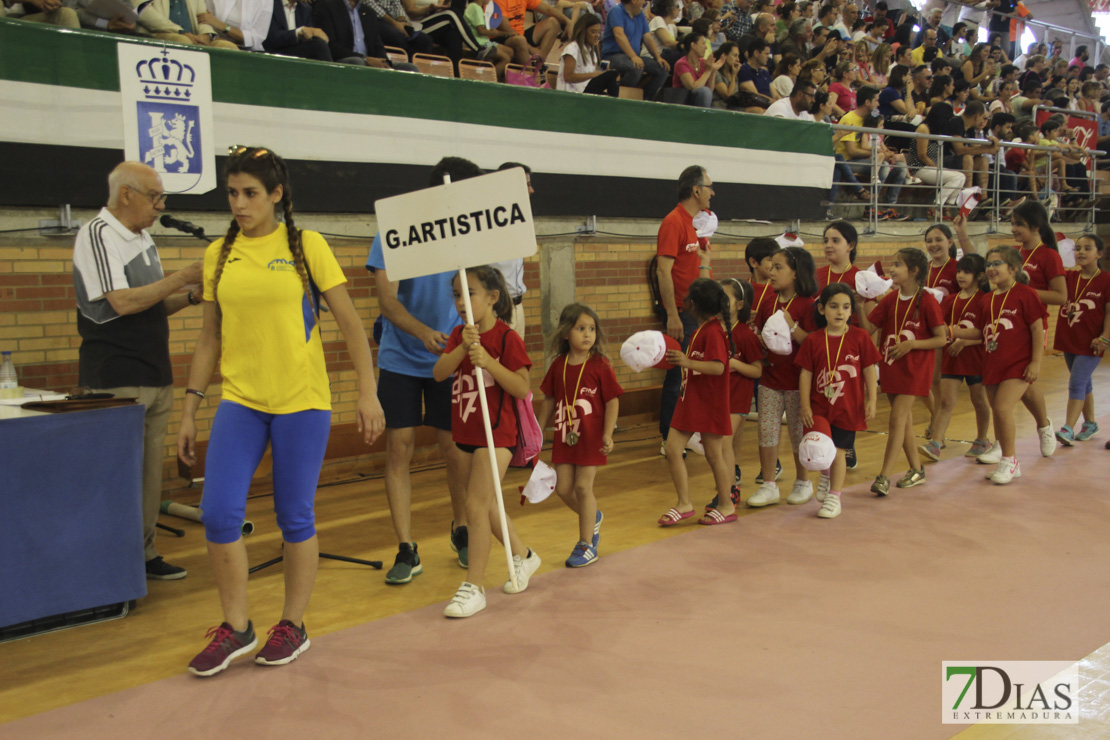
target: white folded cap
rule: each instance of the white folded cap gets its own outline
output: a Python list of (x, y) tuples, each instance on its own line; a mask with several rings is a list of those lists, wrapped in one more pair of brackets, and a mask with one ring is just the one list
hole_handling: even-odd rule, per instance
[(960, 213), (966, 218), (974, 208), (978, 205), (982, 198), (982, 189), (978, 186), (971, 187), (962, 189), (957, 196), (956, 203), (960, 210)]
[(621, 358), (629, 368), (636, 372), (640, 372), (648, 368), (659, 366), (670, 367), (664, 360), (668, 349), (682, 349), (678, 342), (660, 331), (654, 330), (636, 332), (624, 342), (620, 352)]
[(799, 445), (799, 459), (805, 469), (813, 471), (823, 471), (830, 468), (836, 456), (836, 449), (830, 435), (831, 431), (829, 423), (825, 418), (816, 416), (812, 426), (806, 429)]
[(804, 242), (797, 234), (789, 232), (785, 232), (774, 239), (781, 248), (794, 247), (805, 247)]
[(770, 352), (781, 355), (789, 355), (792, 350), (792, 340), (790, 330), (783, 311), (779, 310), (774, 313), (766, 322), (762, 331), (762, 337), (765, 345)]
[(709, 210), (702, 210), (692, 218), (692, 223), (699, 238), (704, 238), (708, 239), (714, 235), (718, 227), (718, 218), (716, 214)]
[(1057, 243), (1061, 259), (1064, 267), (1069, 269), (1075, 267), (1075, 241), (1069, 238), (1061, 238), (1062, 234), (1057, 233)]
[(892, 286), (892, 280), (883, 278), (879, 276), (872, 265), (869, 269), (857, 272), (855, 279), (855, 287), (856, 293), (865, 299), (869, 300), (877, 298), (889, 291)]
[(941, 288), (934, 288), (926, 287), (922, 290), (932, 295), (940, 303), (948, 294), (948, 290)]
[(541, 502), (550, 496), (555, 490), (557, 478), (556, 472), (552, 467), (537, 459), (532, 473), (526, 485), (521, 487), (521, 505), (528, 501), (534, 504)]

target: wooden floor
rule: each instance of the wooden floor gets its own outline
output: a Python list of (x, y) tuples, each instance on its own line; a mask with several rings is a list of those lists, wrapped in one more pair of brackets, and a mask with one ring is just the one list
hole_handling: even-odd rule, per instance
[[(188, 567), (191, 575), (181, 582), (150, 582), (150, 593), (128, 618), (0, 644), (0, 723), (181, 673), (190, 659), (205, 645), (204, 632), (220, 621), (219, 607), (205, 552), (203, 530), (199, 524), (172, 521), (188, 531), (184, 539), (161, 537), (159, 547), (169, 561)], [(431, 468), (413, 474), (414, 528), (425, 572), (406, 586), (386, 586), (383, 571), (324, 560), (306, 622), (310, 634), (319, 635), (450, 599), (464, 576), (447, 544), (451, 514), (442, 469)], [(689, 527), (661, 529), (654, 520), (674, 502), (674, 494), (654, 426), (646, 425), (620, 430), (610, 464), (597, 476), (596, 491), (605, 516), (605, 543), (601, 556), (691, 531)], [(368, 479), (322, 487), (317, 498), (317, 516), (322, 550), (392, 563), (396, 547), (381, 479)], [(577, 538), (575, 517), (554, 497), (541, 505), (521, 507), (516, 491), (526, 478), (525, 471), (511, 471), (505, 484), (507, 506), (523, 538), (545, 559), (541, 571), (561, 567)], [(264, 632), (280, 615), (283, 587), (280, 565), (251, 577), (250, 592), (254, 624)], [(280, 536), (273, 521), (270, 498), (262, 496), (248, 502), (248, 516), (258, 528), (247, 540), (251, 562), (260, 562), (279, 554)], [(859, 471), (849, 473), (848, 486), (868, 486), (881, 461), (885, 435), (877, 432), (858, 435)], [(1046, 358), (1041, 381), (1057, 428), (1061, 423), (1066, 394), (1066, 370), (1061, 356)], [(974, 433), (974, 418), (965, 397), (950, 429), (946, 457), (961, 457)], [(1021, 739), (1066, 737), (1041, 728), (976, 727), (961, 734), (961, 738)], [(688, 464), (696, 503), (711, 498), (712, 479), (705, 461), (692, 455)], [(756, 424), (747, 424), (743, 465), (745, 497), (755, 491)], [(493, 557), (485, 586), (498, 587), (505, 578), (499, 557)], [(1101, 464), (1106, 432), (1083, 453)], [(1110, 676), (1110, 650), (1104, 649), (1090, 657)], [(1110, 368), (1104, 367), (1096, 374), (1096, 388), (1110, 389)], [(1019, 412), (1019, 435), (1034, 435), (1032, 419)], [(916, 408), (917, 429), (920, 434), (927, 419), (923, 405)], [(879, 417), (885, 419), (885, 402), (881, 402)]]

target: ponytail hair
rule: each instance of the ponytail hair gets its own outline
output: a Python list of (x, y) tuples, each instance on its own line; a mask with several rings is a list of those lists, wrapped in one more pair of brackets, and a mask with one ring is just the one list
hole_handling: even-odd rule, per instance
[(849, 261), (854, 263), (857, 255), (858, 237), (858, 233), (855, 227), (849, 222), (845, 220), (837, 220), (827, 225), (823, 232), (823, 236), (830, 230), (836, 230), (845, 240), (850, 246)]
[(1055, 233), (1050, 224), (1047, 210), (1037, 199), (1028, 199), (1013, 209), (1011, 217), (1015, 217), (1031, 229), (1036, 230), (1043, 244), (1054, 251), (1059, 251)]
[(730, 328), (732, 324), (729, 308), (729, 301), (724, 289), (719, 283), (709, 278), (698, 278), (691, 283), (684, 304), (691, 307), (693, 315), (701, 321), (706, 321), (716, 317), (722, 320), (724, 332), (728, 338), (730, 353), (733, 351)]
[[(720, 281), (721, 286), (731, 293), (734, 299), (742, 303), (735, 316), (731, 317), (731, 321), (747, 324), (751, 317), (752, 305), (754, 301), (754, 289), (750, 282), (739, 280), (735, 278), (727, 278)], [(730, 322), (727, 326), (732, 326)]]
[(811, 254), (804, 248), (791, 246), (778, 250), (775, 254), (784, 256), (788, 264), (795, 273), (795, 293), (803, 297), (813, 297), (818, 293), (815, 263)]
[(924, 287), (928, 279), (929, 267), (929, 263), (927, 255), (920, 249), (912, 247), (908, 247), (899, 250), (896, 254), (912, 273), (916, 271), (915, 279), (918, 284), (919, 288)]
[(998, 254), (1002, 260), (1011, 268), (1015, 275), (1015, 282), (1025, 284), (1029, 284), (1029, 275), (1023, 268), (1023, 260), (1019, 251), (1013, 247), (1009, 246), (997, 246), (989, 249), (985, 258), (989, 258), (991, 254)]
[[(499, 319), (507, 323), (511, 321), (513, 316), (513, 306), (510, 293), (505, 280), (500, 270), (490, 265), (466, 268), (466, 274), (475, 276), (486, 291), (498, 291), (498, 297), (493, 307), (494, 314)], [(466, 289), (466, 286), (460, 286), (460, 290)]]
[(968, 253), (959, 259), (956, 266), (957, 271), (965, 272), (973, 275), (977, 286), (980, 292), (988, 294), (991, 290), (990, 284), (986, 277), (985, 270), (985, 260), (983, 256), (975, 253)]

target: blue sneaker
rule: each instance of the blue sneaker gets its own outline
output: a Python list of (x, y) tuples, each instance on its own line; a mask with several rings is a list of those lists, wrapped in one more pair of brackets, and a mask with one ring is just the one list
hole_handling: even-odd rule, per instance
[[(776, 467), (775, 480), (777, 481), (781, 479), (783, 469), (780, 460), (776, 460)], [(755, 479), (755, 483), (758, 485), (762, 485), (764, 481), (762, 472), (760, 472)]]
[(565, 562), (567, 567), (576, 568), (584, 567), (595, 562), (598, 556), (596, 549), (593, 545), (584, 541), (579, 541), (570, 556)]
[(1065, 425), (1055, 433), (1057, 440), (1066, 446), (1073, 446), (1076, 438), (1071, 426)]
[(1084, 422), (1079, 432), (1074, 435), (1074, 439), (1077, 441), (1086, 441), (1098, 433), (1099, 429), (1097, 422)]
[[(595, 552), (598, 547), (600, 540), (600, 530), (602, 522), (604, 518), (603, 514), (600, 509), (598, 509), (596, 515), (593, 537), (592, 538), (592, 546)], [(596, 551), (594, 556), (596, 557)]]

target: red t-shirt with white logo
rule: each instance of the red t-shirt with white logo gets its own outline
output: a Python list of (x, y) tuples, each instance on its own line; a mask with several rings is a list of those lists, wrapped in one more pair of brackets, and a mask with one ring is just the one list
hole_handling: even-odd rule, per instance
[[(475, 369), (467, 353), (455, 373), (452, 388), (452, 438), (455, 443), (485, 447), (486, 442)], [(509, 448), (515, 446), (517, 439), (517, 418), (514, 398), (498, 386), (489, 372), (482, 371), (495, 448)], [(481, 344), (490, 356), (498, 359), (501, 365), (511, 372), (532, 366), (523, 342), (518, 334), (499, 319), (492, 328), (480, 335)], [(461, 342), (462, 326), (456, 326), (450, 335), (444, 352), (452, 352)]]
[(1092, 356), (1099, 355), (1091, 346), (1092, 340), (1101, 335), (1104, 324), (1107, 300), (1110, 295), (1110, 273), (1100, 270), (1092, 279), (1082, 278), (1080, 270), (1066, 272), (1067, 302), (1060, 307), (1053, 348), (1067, 353)]
[(693, 224), (693, 218), (680, 203), (663, 220), (657, 233), (657, 257), (662, 258), (670, 258), (674, 260), (671, 275), (673, 283), (676, 308), (681, 311), (690, 284), (698, 277), (701, 260), (699, 253), (700, 246), (708, 244), (705, 240), (700, 240)]
[(935, 327), (944, 325), (939, 303), (930, 293), (920, 289), (912, 298), (902, 299), (899, 291), (895, 290), (882, 299), (869, 316), (870, 322), (880, 328), (879, 347), (881, 351), (880, 384), (883, 393), (901, 395), (927, 396), (931, 387), (935, 361), (935, 350), (913, 350), (897, 360), (889, 361), (889, 349), (905, 340), (926, 340), (932, 338)]
[(938, 267), (930, 264), (929, 272), (926, 287), (938, 289), (944, 292), (945, 296), (950, 295), (959, 291), (957, 280), (957, 260), (949, 257), (944, 264)]
[(717, 319), (712, 319), (701, 325), (693, 337), (686, 352), (690, 360), (720, 362), (726, 371), (719, 375), (707, 375), (686, 368), (682, 368), (682, 383), (680, 395), (670, 426), (685, 432), (697, 432), (731, 436), (732, 430), (729, 409), (729, 375), (727, 365), (729, 354), (728, 339), (721, 321)]
[[(983, 308), (983, 300), (986, 295), (977, 289), (970, 298), (962, 298), (958, 290), (945, 297), (941, 304), (941, 309), (946, 325), (962, 328), (978, 328), (978, 318)], [(939, 350), (942, 354), (941, 373), (951, 375), (983, 375), (984, 351), (982, 344), (964, 347), (956, 356), (952, 356), (946, 347)]]
[[(794, 340), (790, 355), (780, 355), (765, 351), (765, 365), (760, 381), (761, 386), (781, 391), (798, 390), (799, 369), (794, 363), (800, 345)], [(761, 332), (767, 320), (778, 310), (785, 308), (795, 323), (799, 324), (804, 331), (811, 332), (817, 329), (814, 316), (814, 298), (797, 296), (792, 299), (781, 303), (777, 300), (764, 302), (756, 318), (756, 331)]]
[[(747, 364), (760, 364), (762, 360), (762, 348), (755, 334), (748, 325), (738, 322), (732, 328), (733, 353), (731, 358)], [(746, 377), (734, 370), (730, 370), (728, 374), (730, 381), (729, 399), (730, 413), (737, 414), (746, 414), (750, 412), (752, 399), (754, 394), (754, 379)]]
[[(825, 328), (809, 334), (803, 342), (795, 361), (799, 368), (810, 371), (813, 376), (810, 401), (812, 413), (825, 418), (833, 426), (846, 431), (866, 430), (866, 399), (864, 369), (879, 363), (881, 359), (868, 333), (861, 328), (849, 326), (846, 333), (839, 337), (827, 335)], [(832, 398), (825, 396), (828, 387), (832, 388)]]
[[(1046, 291), (1050, 289), (1049, 283), (1054, 278), (1066, 274), (1059, 251), (1047, 247), (1042, 244), (1032, 250), (1023, 248), (1019, 250), (1023, 260), (1023, 268), (1029, 276), (1029, 286), (1035, 290)], [(1045, 304), (1043, 311), (1043, 324), (1046, 331), (1048, 326), (1048, 308)]]
[[(1002, 293), (995, 291), (984, 297), (976, 328), (982, 329), (985, 346), (985, 358), (983, 379), (984, 385), (996, 385), (1007, 379), (1021, 378), (1033, 355), (1031, 325), (1043, 316), (1044, 307), (1034, 289), (1024, 284), (1014, 283), (1009, 290)], [(991, 341), (998, 343), (995, 348), (991, 350)]]
[[(555, 401), (554, 423), (553, 464), (567, 464), (591, 466), (605, 465), (608, 457), (601, 452), (603, 443), (605, 408), (607, 402), (624, 394), (616, 378), (612, 366), (606, 358), (592, 354), (583, 364), (569, 365), (567, 355), (562, 355), (553, 362), (540, 385), (545, 396)], [(580, 436), (576, 445), (566, 444), (566, 435), (570, 430)], [(566, 409), (568, 397), (574, 407), (574, 420), (570, 419)]]

